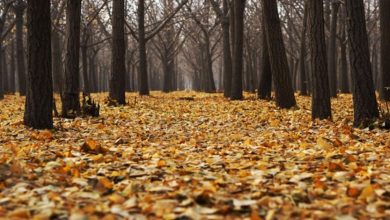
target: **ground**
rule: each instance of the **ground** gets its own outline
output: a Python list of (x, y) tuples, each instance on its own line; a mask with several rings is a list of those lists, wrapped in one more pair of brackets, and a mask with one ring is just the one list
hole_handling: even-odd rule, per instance
[(0, 104), (0, 217), (6, 219), (18, 218), (53, 219), (249, 219), (255, 220), (264, 219), (379, 219), (390, 218), (390, 136), (388, 131), (375, 129), (371, 131), (351, 128), (352, 108), (351, 95), (342, 95), (333, 101), (333, 121), (311, 122), (310, 97), (298, 97), (298, 107), (291, 110), (280, 110), (271, 102), (256, 100), (254, 95), (246, 94), (246, 100), (235, 102), (226, 101), (221, 94), (210, 95), (190, 92), (182, 92), (166, 95), (156, 92), (150, 97), (140, 97), (135, 94), (127, 94), (129, 105), (122, 107), (108, 107), (102, 103), (107, 94), (94, 96), (102, 105), (100, 118), (79, 118), (72, 120), (55, 118), (55, 129), (51, 131), (34, 131), (23, 126), (23, 99), (16, 96), (7, 96)]

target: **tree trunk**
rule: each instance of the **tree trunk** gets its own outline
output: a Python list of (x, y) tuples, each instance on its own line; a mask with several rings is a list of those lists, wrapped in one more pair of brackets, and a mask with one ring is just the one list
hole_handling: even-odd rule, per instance
[(25, 109), (24, 118), (24, 124), (35, 129), (49, 129), (53, 127), (52, 109), (53, 101), (52, 76), (51, 67), (51, 27), (50, 0), (28, 0), (27, 12), (28, 20), (28, 61), (27, 88)]
[(228, 0), (223, 0), (223, 18), (222, 22), (223, 46), (223, 57), (224, 73), (223, 77), (224, 93), (224, 97), (228, 98), (229, 97), (230, 97), (232, 82), (232, 59), (231, 55), (230, 38), (230, 28), (229, 15), (228, 17), (229, 11)]
[(80, 30), (81, 8), (81, 0), (67, 0), (66, 19), (66, 46), (65, 69), (65, 76), (64, 93), (62, 97), (62, 113), (63, 117), (73, 117), (80, 113), (79, 82), (79, 74), (80, 70), (79, 68), (80, 46)]
[(382, 100), (390, 101), (390, 0), (380, 0), (380, 15), (381, 29), (380, 27), (381, 33), (381, 72), (382, 84), (380, 88), (380, 92)]
[(149, 90), (148, 79), (148, 71), (147, 60), (146, 47), (145, 26), (145, 0), (139, 0), (138, 7), (138, 26), (139, 24), (138, 31), (138, 38), (139, 60), (139, 94), (142, 95), (148, 95), (150, 94)]
[(88, 56), (87, 51), (88, 53), (88, 48), (86, 44), (88, 42), (84, 42), (82, 46), (81, 44), (81, 55), (82, 67), (83, 85), (83, 95), (88, 96), (90, 93), (90, 88), (91, 86), (88, 74)]
[(331, 107), (329, 87), (327, 66), (326, 59), (326, 47), (324, 26), (324, 22), (323, 18), (324, 14), (323, 9), (323, 0), (308, 0), (309, 16), (309, 23), (310, 21), (309, 30), (309, 40), (311, 56), (311, 70), (313, 83), (312, 92), (312, 119), (331, 119)]
[(61, 46), (61, 42), (59, 34), (56, 30), (52, 30), (52, 59), (53, 83), (53, 88), (54, 92), (59, 92), (57, 93), (62, 94), (63, 90), (63, 86), (62, 84), (63, 80), (62, 67), (62, 59)]
[(25, 8), (25, 6), (23, 2), (19, 0), (18, 0), (15, 6), (15, 13), (16, 39), (16, 43), (17, 51), (16, 49), (17, 63), (17, 70), (19, 81), (19, 92), (21, 96), (25, 96), (26, 94), (26, 77), (25, 60), (25, 56), (23, 38), (23, 16)]
[(333, 1), (331, 4), (331, 12), (332, 16), (330, 30), (330, 35), (328, 43), (328, 67), (329, 79), (330, 93), (331, 97), (337, 97), (337, 59), (336, 38), (337, 30), (338, 16), (338, 12), (340, 4), (341, 3), (337, 1)]
[(233, 67), (232, 83), (231, 90), (231, 97), (230, 95), (231, 100), (242, 100), (243, 98), (242, 78), (243, 66), (243, 49), (244, 27), (244, 20), (245, 4), (245, 0), (234, 0), (234, 27), (235, 25), (234, 32), (234, 41), (233, 48), (234, 46)]
[(276, 105), (282, 108), (290, 108), (296, 105), (296, 101), (294, 96), (294, 92), (292, 87), (292, 83), (288, 65), (285, 47), (283, 42), (283, 38), (281, 28), (280, 19), (278, 13), (277, 3), (276, 0), (262, 0), (263, 12), (263, 18), (265, 23), (267, 39), (267, 43), (269, 51), (270, 61), (275, 87), (275, 91)]
[(303, 26), (301, 34), (300, 56), (299, 62), (300, 88), (300, 94), (303, 96), (307, 96), (308, 94), (307, 88), (308, 84), (308, 80), (306, 76), (306, 65), (305, 67), (306, 55), (307, 51), (306, 50), (306, 36), (307, 32), (308, 16), (308, 5), (307, 0), (305, 2), (304, 9)]
[(4, 98), (4, 93), (5, 91), (3, 85), (4, 75), (3, 77), (4, 73), (4, 69), (3, 67), (4, 63), (2, 62), (4, 54), (3, 50), (0, 44), (0, 100), (3, 100)]
[(113, 0), (113, 28), (112, 51), (111, 69), (110, 90), (109, 95), (111, 99), (117, 101), (121, 105), (126, 104), (125, 96), (126, 74), (125, 51), (126, 50), (125, 41), (124, 24), (125, 26), (125, 9), (124, 0)]
[(367, 127), (371, 121), (379, 116), (378, 106), (377, 104), (369, 55), (368, 40), (365, 19), (364, 8), (364, 4), (363, 0), (345, 0), (347, 16), (347, 30), (349, 42), (350, 58), (351, 70), (353, 85), (354, 120), (354, 127)]
[(15, 41), (13, 40), (10, 45), (11, 45), (10, 62), (10, 75), (9, 79), (10, 81), (9, 88), (11, 93), (14, 94), (16, 90), (15, 79), (15, 72), (16, 74), (15, 65)]
[(258, 98), (267, 100), (271, 99), (272, 85), (272, 74), (270, 62), (269, 57), (269, 53), (267, 43), (267, 37), (265, 31), (266, 31), (265, 26), (264, 19), (262, 19), (262, 49), (261, 60), (262, 58), (261, 65), (261, 73), (259, 83), (258, 94)]
[(5, 94), (9, 93), (9, 83), (8, 70), (7, 59), (6, 52), (6, 48), (3, 48), (3, 54), (1, 62), (3, 63), (3, 81), (2, 85), (3, 87), (3, 91)]
[(346, 29), (346, 21), (345, 8), (346, 7), (342, 6), (341, 15), (342, 21), (340, 21), (340, 36), (339, 40), (340, 50), (340, 64), (338, 74), (339, 75), (340, 91), (342, 93), (350, 93), (349, 82), (349, 72), (348, 67), (347, 50)]

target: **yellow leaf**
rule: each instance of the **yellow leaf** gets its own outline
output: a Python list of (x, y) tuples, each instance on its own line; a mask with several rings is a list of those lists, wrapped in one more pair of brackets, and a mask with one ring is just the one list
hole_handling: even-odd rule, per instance
[(326, 149), (327, 148), (331, 148), (333, 147), (333, 143), (329, 140), (325, 138), (321, 137), (317, 139), (317, 145), (319, 145), (321, 147)]
[(105, 188), (106, 189), (112, 189), (114, 185), (108, 178), (104, 177), (100, 177), (99, 180), (99, 184)]
[(359, 197), (359, 200), (362, 200), (368, 202), (373, 201), (371, 200), (375, 199), (375, 192), (373, 187), (370, 183), (370, 185), (366, 186), (361, 193)]
[(166, 166), (166, 162), (167, 161), (163, 160), (160, 159), (157, 163), (157, 167), (162, 167)]
[(118, 194), (115, 193), (115, 194), (110, 195), (108, 198), (108, 200), (115, 204), (122, 204), (125, 200), (123, 197)]

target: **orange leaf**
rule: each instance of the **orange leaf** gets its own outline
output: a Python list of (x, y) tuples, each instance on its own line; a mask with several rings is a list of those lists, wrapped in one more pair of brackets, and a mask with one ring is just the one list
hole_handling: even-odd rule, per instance
[(360, 192), (360, 190), (356, 188), (352, 187), (348, 187), (347, 192), (347, 196), (357, 198), (359, 196)]

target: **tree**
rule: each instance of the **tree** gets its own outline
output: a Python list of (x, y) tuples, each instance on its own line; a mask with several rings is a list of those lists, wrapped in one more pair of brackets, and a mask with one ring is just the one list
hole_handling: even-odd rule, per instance
[(337, 68), (336, 66), (337, 58), (336, 37), (337, 33), (338, 13), (340, 5), (340, 1), (338, 0), (333, 0), (331, 3), (331, 16), (330, 35), (328, 43), (328, 67), (329, 79), (330, 93), (331, 97), (337, 97)]
[(363, 0), (347, 0), (345, 1), (347, 20), (347, 32), (349, 43), (350, 64), (352, 77), (353, 87), (354, 120), (354, 127), (367, 127), (370, 123), (373, 120), (379, 116), (378, 105), (376, 99), (369, 53), (368, 39), (365, 18), (364, 4)]
[(28, 24), (28, 40), (27, 44), (28, 58), (28, 66), (26, 90), (26, 100), (24, 118), (24, 124), (35, 129), (48, 129), (53, 127), (52, 110), (53, 97), (51, 65), (51, 25), (50, 4), (50, 0), (28, 0), (27, 8)]
[(136, 34), (134, 30), (129, 26), (128, 26), (132, 34), (138, 42), (139, 62), (139, 70), (138, 74), (139, 82), (139, 91), (140, 95), (149, 95), (150, 91), (149, 92), (148, 77), (148, 66), (146, 48), (146, 43), (150, 40), (161, 31), (189, 0), (183, 0), (175, 9), (170, 15), (163, 20), (159, 22), (159, 25), (154, 28), (146, 33), (145, 26), (145, 0), (138, 0), (137, 16), (138, 24), (138, 34)]
[(62, 97), (62, 113), (63, 117), (73, 117), (80, 112), (79, 83), (79, 75), (80, 71), (79, 68), (80, 46), (80, 22), (81, 16), (81, 0), (67, 0), (66, 17), (66, 44), (65, 67), (65, 80), (64, 89)]
[(288, 65), (285, 47), (283, 42), (283, 38), (281, 28), (280, 19), (278, 13), (277, 3), (276, 0), (262, 0), (263, 18), (265, 23), (265, 27), (270, 60), (271, 69), (273, 76), (275, 88), (275, 93), (276, 103), (278, 107), (285, 108), (290, 108), (296, 105), (296, 101), (294, 96), (294, 92), (292, 87), (292, 83)]
[(258, 93), (258, 97), (261, 99), (271, 99), (272, 85), (272, 74), (270, 62), (269, 57), (269, 53), (267, 43), (267, 39), (264, 19), (262, 19), (262, 40), (261, 69), (261, 73), (259, 83)]
[(380, 21), (381, 27), (380, 25), (381, 37), (381, 73), (382, 83), (380, 91), (381, 97), (383, 100), (390, 101), (390, 59), (389, 61), (390, 55), (390, 0), (380, 0)]
[(24, 21), (23, 16), (26, 6), (24, 1), (20, 0), (17, 0), (14, 6), (15, 15), (16, 31), (16, 42), (17, 72), (19, 80), (19, 92), (22, 97), (26, 94), (26, 78), (25, 59), (25, 55), (23, 39), (23, 25)]
[(228, 98), (229, 97), (230, 97), (232, 82), (232, 73), (233, 69), (232, 64), (232, 59), (230, 41), (230, 24), (231, 26), (229, 19), (229, 9), (228, 0), (222, 0), (222, 11), (215, 0), (210, 0), (214, 9), (218, 16), (221, 21), (223, 46), (223, 69), (224, 73), (223, 77), (224, 97)]
[(230, 98), (233, 100), (239, 100), (243, 99), (242, 79), (243, 65), (243, 49), (244, 27), (244, 20), (245, 4), (245, 0), (234, 0), (234, 27), (235, 25), (234, 32), (234, 37), (233, 52), (234, 50), (233, 59), (233, 67), (232, 84)]
[(126, 47), (125, 44), (125, 35), (124, 31), (125, 19), (125, 12), (124, 0), (113, 0), (112, 27), (112, 52), (111, 69), (110, 90), (109, 95), (110, 99), (115, 100), (119, 104), (123, 105), (126, 104), (125, 97), (125, 75), (126, 71), (125, 54)]
[(306, 43), (307, 28), (308, 20), (308, 2), (309, 1), (305, 0), (302, 25), (300, 48), (299, 69), (300, 73), (300, 93), (303, 97), (304, 96), (308, 95), (308, 78), (306, 72), (306, 64), (305, 66), (306, 60), (306, 55), (307, 53), (306, 48), (307, 50)]
[(326, 47), (325, 38), (324, 23), (323, 0), (308, 0), (309, 16), (309, 23), (310, 21), (309, 30), (309, 40), (311, 56), (311, 67), (313, 87), (312, 90), (312, 119), (327, 119), (331, 118), (331, 107), (329, 87), (327, 66), (326, 57)]

